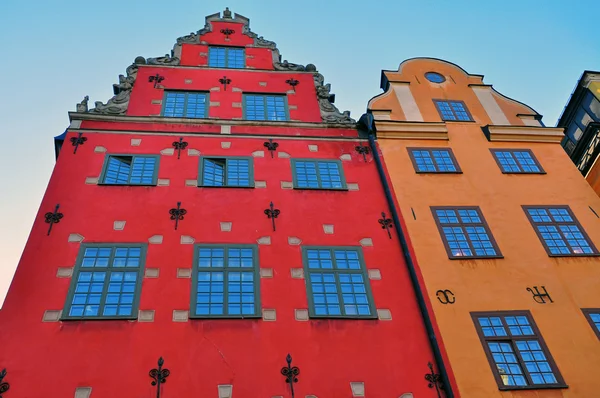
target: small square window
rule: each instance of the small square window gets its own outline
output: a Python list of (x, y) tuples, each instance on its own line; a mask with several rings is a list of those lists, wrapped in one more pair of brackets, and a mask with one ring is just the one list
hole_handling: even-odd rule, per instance
[(455, 101), (437, 100), (433, 100), (441, 117), (443, 121), (473, 121), (463, 101)]
[(292, 159), (291, 162), (293, 174), (293, 182), (295, 188), (306, 189), (336, 189), (343, 190), (347, 188), (346, 182), (344, 176), (341, 162), (337, 160), (303, 159)]
[(491, 149), (490, 150), (502, 172), (506, 174), (514, 173), (519, 174), (545, 174), (545, 172), (530, 149)]
[(157, 155), (116, 155), (107, 155), (104, 164), (100, 180), (100, 184), (113, 185), (156, 185), (158, 172), (159, 158)]
[(205, 187), (254, 187), (253, 162), (251, 157), (200, 157), (200, 163), (199, 180), (198, 185)]
[(369, 281), (361, 250), (356, 247), (319, 247), (307, 246), (302, 248), (304, 268), (307, 279), (307, 289), (310, 316), (316, 318), (376, 318), (376, 313), (370, 288)]
[(503, 257), (479, 208), (477, 207), (430, 207), (439, 230), (447, 252), (450, 259), (479, 258), (501, 258)]
[(287, 104), (287, 97), (283, 95), (245, 94), (243, 95), (244, 106), (244, 118), (247, 120), (258, 120), (281, 121), (285, 121), (289, 120), (289, 114)]
[(550, 354), (538, 329), (528, 311), (506, 311), (508, 312), (471, 313), (474, 323), (498, 385), (501, 390), (553, 388), (566, 386)]
[(600, 308), (589, 308), (587, 309), (582, 309), (583, 312), (590, 325), (598, 338), (600, 339)]
[(599, 255), (597, 250), (577, 220), (568, 206), (563, 205), (561, 206), (522, 206), (525, 212), (547, 252), (549, 256), (588, 256)]
[(191, 303), (191, 317), (202, 318), (218, 317), (223, 318), (247, 318), (260, 316), (260, 283), (259, 268), (256, 245), (196, 245), (195, 260), (193, 272), (193, 283)]
[(208, 118), (209, 97), (208, 93), (200, 92), (170, 91), (165, 91), (163, 101), (162, 111), (161, 115), (165, 117), (196, 118)]
[(232, 68), (245, 68), (245, 51), (243, 48), (225, 47), (209, 47), (208, 65), (209, 67)]
[(461, 173), (461, 170), (454, 156), (453, 151), (449, 148), (407, 148), (412, 162), (416, 172), (419, 173)]
[(145, 245), (126, 245), (84, 244), (81, 248), (71, 281), (71, 285), (63, 314), (63, 319), (136, 319), (141, 287), (142, 272), (144, 265), (146, 249)]

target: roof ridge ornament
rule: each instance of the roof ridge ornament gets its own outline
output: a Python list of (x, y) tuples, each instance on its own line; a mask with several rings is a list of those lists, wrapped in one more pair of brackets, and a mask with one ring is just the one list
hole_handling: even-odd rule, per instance
[(232, 19), (232, 14), (228, 7), (226, 7), (226, 8), (223, 12), (223, 19)]

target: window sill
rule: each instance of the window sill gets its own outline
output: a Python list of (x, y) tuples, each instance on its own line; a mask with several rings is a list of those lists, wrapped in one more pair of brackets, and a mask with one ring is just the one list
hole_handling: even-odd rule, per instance
[(549, 257), (557, 258), (580, 257), (599, 257), (600, 255), (600, 253), (592, 253), (588, 254), (548, 254)]
[(370, 321), (379, 319), (377, 315), (361, 316), (334, 316), (330, 315), (322, 316), (311, 314), (309, 316), (309, 320), (329, 320), (327, 319), (334, 320), (365, 320)]
[(504, 255), (498, 255), (494, 256), (461, 256), (447, 257), (451, 260), (473, 260), (494, 259), (504, 259)]
[(502, 171), (502, 174), (511, 175), (511, 174), (522, 175), (544, 175), (548, 173), (544, 172), (508, 172)]
[(255, 188), (255, 185), (254, 184), (247, 186), (234, 186), (226, 185), (220, 186), (204, 185), (198, 184), (197, 187), (200, 188), (234, 188), (251, 189)]
[(235, 320), (242, 320), (246, 319), (251, 320), (258, 320), (262, 319), (262, 315), (249, 315), (245, 316), (231, 315), (211, 315), (213, 316), (208, 315), (204, 316), (205, 315), (190, 315), (189, 318), (191, 320), (228, 320), (226, 319)]
[(119, 317), (101, 316), (97, 316), (99, 317), (84, 317), (86, 318), (78, 317), (62, 317), (61, 316), (60, 321), (70, 322), (77, 321), (108, 321), (112, 320), (125, 321), (137, 321), (138, 317), (137, 316)]
[(416, 171), (416, 174), (463, 174), (463, 172), (462, 171), (446, 172), (441, 172), (437, 171), (433, 172), (429, 171)]
[(300, 190), (319, 191), (348, 191), (350, 190), (346, 187), (342, 188), (320, 188), (302, 187), (298, 187), (294, 186), (293, 189), (296, 190)]
[(147, 184), (120, 184), (100, 183), (100, 182), (96, 184), (100, 186), (118, 186), (125, 187), (129, 186), (134, 187), (153, 187), (157, 186), (157, 183)]
[(500, 386), (497, 388), (501, 391), (508, 391), (529, 390), (534, 390), (557, 389), (562, 389), (569, 388), (569, 386), (565, 384), (555, 384), (551, 385), (542, 385), (520, 386)]

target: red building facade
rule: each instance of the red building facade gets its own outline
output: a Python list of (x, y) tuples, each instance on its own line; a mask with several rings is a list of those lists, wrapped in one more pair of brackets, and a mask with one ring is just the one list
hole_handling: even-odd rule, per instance
[[(0, 333), (3, 343), (0, 366), (8, 371), (2, 380), (10, 385), (5, 397), (155, 397), (188, 397), (253, 398), (290, 397), (300, 397), (437, 397), (441, 393), (425, 379), (431, 361), (435, 373), (442, 364), (434, 359), (437, 346), (432, 343), (407, 268), (372, 151), (352, 119), (333, 105), (333, 96), (314, 66), (281, 62), (276, 45), (249, 30), (249, 20), (227, 11), (208, 16), (204, 29), (178, 39), (171, 56), (145, 59), (139, 56), (115, 86), (115, 97), (88, 110), (87, 98), (70, 114), (71, 125), (57, 141), (58, 160), (0, 316)], [(170, 374), (157, 387), (149, 374), (161, 356)], [(288, 352), (300, 372), (291, 386), (284, 374)]]

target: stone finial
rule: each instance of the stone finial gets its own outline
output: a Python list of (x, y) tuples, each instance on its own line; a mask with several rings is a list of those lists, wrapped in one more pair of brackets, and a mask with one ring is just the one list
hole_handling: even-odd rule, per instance
[(226, 8), (223, 12), (223, 18), (226, 19), (232, 19), (232, 14), (228, 7), (226, 7)]
[(81, 102), (76, 105), (76, 111), (79, 113), (88, 112), (88, 106), (89, 96), (86, 95)]

